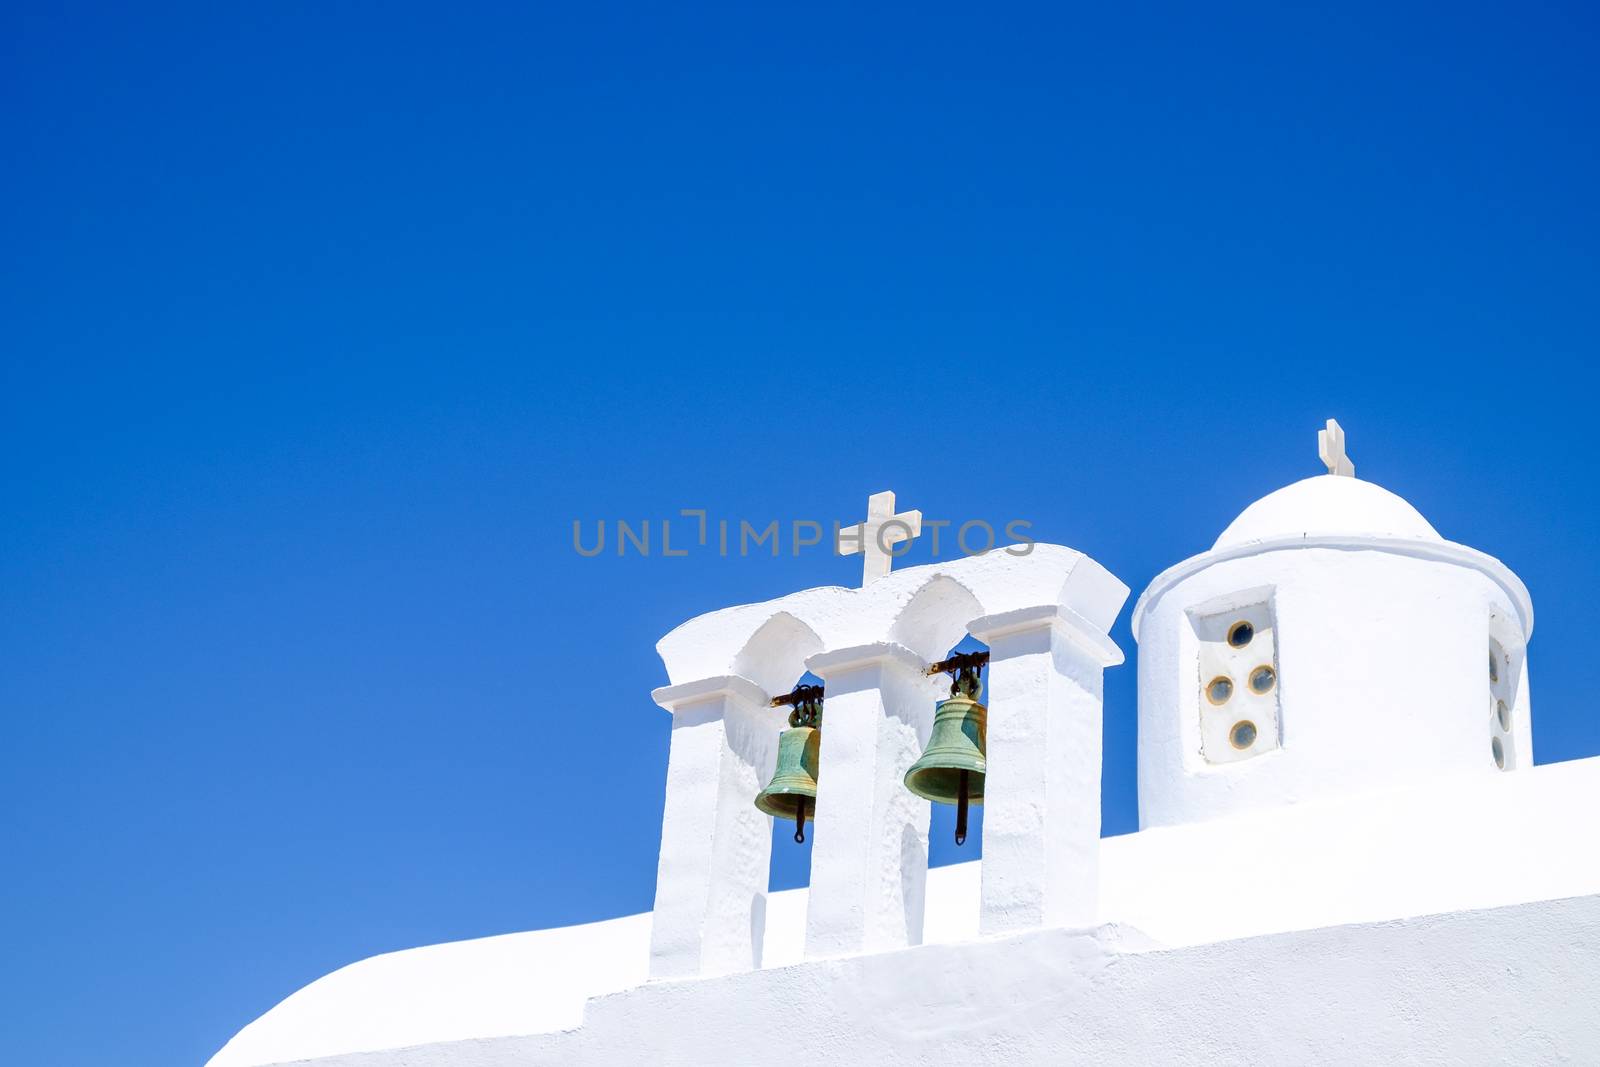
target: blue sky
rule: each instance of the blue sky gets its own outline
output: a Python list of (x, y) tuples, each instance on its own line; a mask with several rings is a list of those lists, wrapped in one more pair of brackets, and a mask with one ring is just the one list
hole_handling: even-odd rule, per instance
[[(890, 487), (930, 517), (1030, 520), (1035, 536), (1086, 550), (1137, 590), (1165, 566), (1203, 549), (1251, 499), (1317, 470), (1314, 429), (1338, 416), (1361, 474), (1408, 497), (1445, 535), (1502, 557), (1531, 587), (1539, 622), (1530, 657), (1540, 762), (1600, 754), (1592, 612), (1600, 515), (1593, 417), (1600, 335), (1596, 19), (1583, 5), (1159, 8), (788, 7), (283, 5), (104, 8), (54, 4), (0, 13), (0, 339), (0, 590), (2, 1061), (33, 1066), (197, 1064), (282, 996), (342, 964), (389, 949), (638, 912), (651, 906), (669, 723), (647, 694), (664, 679), (653, 641), (695, 613), (859, 577), (858, 560), (574, 555), (571, 522), (665, 517), (694, 506), (731, 519), (860, 519), (868, 493)], [(1131, 660), (1107, 678), (1105, 832), (1134, 829), (1134, 654), (1125, 612), (1113, 633)]]

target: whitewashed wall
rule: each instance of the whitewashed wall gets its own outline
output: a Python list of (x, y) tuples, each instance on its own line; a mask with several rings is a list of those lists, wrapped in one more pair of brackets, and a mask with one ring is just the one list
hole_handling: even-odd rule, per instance
[(926, 669), (970, 633), (991, 646), (986, 702), (990, 750), (984, 798), (987, 862), (977, 911), (985, 934), (1049, 925), (1093, 923), (1097, 912), (1102, 671), (1123, 661), (1107, 633), (1129, 590), (1094, 560), (1070, 548), (1040, 543), (1021, 555), (1008, 550), (890, 573), (858, 589), (824, 587), (702, 615), (673, 630), (657, 644), (671, 683), (651, 694), (673, 717), (649, 972), (657, 979), (728, 974), (761, 966), (766, 908), (771, 825), (752, 803), (772, 771), (782, 716), (767, 705), (809, 671), (825, 681), (805, 954), (817, 959), (889, 950), (923, 942), (930, 804), (904, 788), (903, 778), (927, 742), (936, 703), (948, 689), (928, 677)]
[[(1100, 921), (1138, 930), (1159, 944), (1188, 947), (1265, 934), (1600, 894), (1600, 849), (1573, 847), (1573, 813), (1592, 810), (1600, 793), (1600, 757), (1503, 774), (1457, 776), (1395, 789), (1107, 838), (1102, 843)], [(585, 926), (504, 936), (393, 953), (353, 964), (303, 988), (240, 1032), (209, 1067), (253, 1067), (360, 1051), (555, 1031), (585, 1025), (585, 999), (637, 987), (645, 981), (651, 917), (647, 913)], [(944, 944), (977, 941), (981, 862), (930, 871), (926, 941)], [(804, 959), (806, 890), (772, 894), (766, 918), (764, 963), (784, 969)], [(909, 1001), (918, 996), (920, 978), (908, 977), (900, 990)], [(1546, 964), (1532, 946), (1523, 967), (1537, 970)], [(410, 1067), (413, 1061), (378, 1058), (374, 1064)]]
[[(1492, 619), (1516, 619), (1515, 608), (1501, 586), (1469, 567), (1384, 551), (1328, 547), (1284, 549), (1218, 563), (1180, 580), (1160, 593), (1141, 620), (1139, 670), (1139, 794), (1141, 827), (1161, 826), (1418, 781), (1435, 775), (1465, 771), (1493, 772), (1488, 660)], [(1202, 700), (1193, 612), (1214, 610), (1229, 597), (1270, 598), (1274, 611), (1282, 747), (1249, 760), (1213, 765), (1202, 756), (1200, 734)], [(1513, 729), (1520, 751), (1532, 752), (1526, 686), (1519, 686)], [(1517, 665), (1525, 661), (1521, 628), (1507, 627)]]
[[(1462, 772), (1500, 773), (1492, 752), (1496, 734), (1489, 668), (1491, 639), (1505, 650), (1510, 727), (1506, 773), (1532, 765), (1531, 705), (1527, 680), (1527, 647), (1533, 624), (1531, 599), (1515, 573), (1491, 556), (1445, 540), (1406, 501), (1376, 485), (1346, 477), (1320, 476), (1275, 491), (1246, 509), (1208, 551), (1170, 568), (1152, 581), (1134, 609), (1132, 625), (1139, 648), (1139, 797), (1141, 827), (1158, 827), (1396, 786)], [(1271, 657), (1277, 673), (1275, 703), (1253, 701), (1275, 733), (1249, 754), (1227, 751), (1228, 711), (1206, 701), (1201, 663), (1218, 663), (1204, 630), (1251, 605), (1272, 620)], [(1233, 679), (1241, 717), (1252, 702), (1243, 676)]]
[(1180, 950), (1142, 951), (1115, 927), (1092, 932), (1040, 930), (1002, 940), (917, 948), (714, 979), (654, 983), (591, 1003), (584, 1027), (563, 1033), (454, 1043), (320, 1060), (317, 1067), (534, 1067), (538, 1065), (745, 1065), (758, 1062), (858, 1065), (1136, 1063), (1171, 1065), (1260, 1064), (1516, 1064), (1520, 1067), (1597, 1062), (1600, 1045), (1600, 898), (1590, 897), (1491, 910), (1276, 935)]

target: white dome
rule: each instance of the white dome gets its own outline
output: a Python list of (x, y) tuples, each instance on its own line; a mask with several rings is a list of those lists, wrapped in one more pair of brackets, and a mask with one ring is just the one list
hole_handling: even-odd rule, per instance
[(1250, 505), (1223, 531), (1213, 547), (1218, 550), (1258, 542), (1310, 535), (1346, 535), (1354, 537), (1395, 538), (1442, 542), (1441, 536), (1413, 506), (1393, 493), (1373, 483), (1346, 476), (1323, 475), (1309, 478), (1279, 489)]

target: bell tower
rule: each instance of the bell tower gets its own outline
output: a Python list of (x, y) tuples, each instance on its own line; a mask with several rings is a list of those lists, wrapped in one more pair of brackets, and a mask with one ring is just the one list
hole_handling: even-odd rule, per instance
[[(806, 959), (831, 958), (900, 948), (921, 943), (931, 801), (985, 804), (978, 928), (991, 935), (1050, 925), (1091, 927), (1098, 922), (1102, 674), (1123, 657), (1107, 634), (1129, 590), (1095, 561), (1071, 549), (1043, 543), (894, 572), (888, 546), (917, 535), (920, 513), (894, 511), (893, 494), (878, 494), (866, 522), (840, 536), (864, 555), (862, 588), (812, 588), (772, 601), (729, 608), (690, 620), (657, 643), (671, 683), (652, 695), (673, 717), (652, 936), (650, 976), (677, 978), (745, 971), (762, 965), (772, 818), (815, 836), (803, 936)], [(968, 635), (988, 645), (988, 653), (946, 657)], [(822, 680), (821, 692), (785, 689), (806, 672)], [(988, 672), (987, 701), (979, 703), (979, 670)]]

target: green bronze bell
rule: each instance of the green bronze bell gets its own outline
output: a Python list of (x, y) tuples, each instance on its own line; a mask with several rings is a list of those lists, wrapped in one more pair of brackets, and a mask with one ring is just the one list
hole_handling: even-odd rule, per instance
[(789, 717), (790, 728), (780, 735), (775, 772), (770, 782), (756, 797), (755, 806), (767, 815), (795, 821), (794, 839), (798, 844), (805, 840), (805, 824), (809, 812), (814, 812), (820, 747), (820, 693), (815, 697), (808, 697), (796, 704)]
[(978, 699), (982, 691), (977, 666), (959, 668), (949, 697), (938, 705), (928, 744), (921, 756), (906, 773), (904, 783), (912, 793), (936, 803), (953, 804), (957, 806), (956, 844), (963, 844), (967, 835), (968, 803), (982, 803), (986, 770), (986, 708)]

